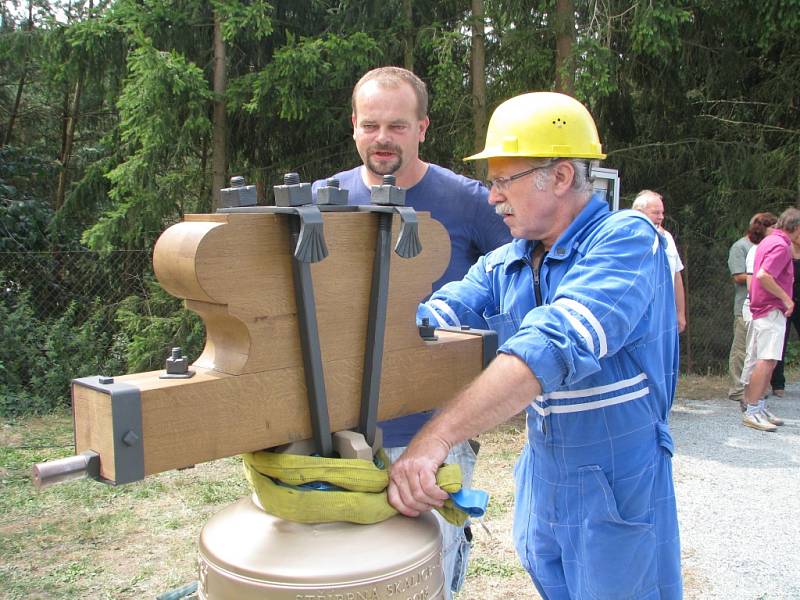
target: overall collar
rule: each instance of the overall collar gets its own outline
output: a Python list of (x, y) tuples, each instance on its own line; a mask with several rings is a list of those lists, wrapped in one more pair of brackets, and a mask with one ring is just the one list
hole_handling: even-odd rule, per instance
[[(560, 235), (547, 254), (550, 260), (564, 260), (570, 257), (580, 242), (581, 235), (587, 227), (606, 215), (609, 211), (608, 204), (598, 193), (592, 197), (576, 217)], [(534, 247), (542, 243), (537, 240), (514, 239), (506, 255), (503, 265), (506, 273), (512, 269), (519, 269), (521, 265), (530, 263)]]

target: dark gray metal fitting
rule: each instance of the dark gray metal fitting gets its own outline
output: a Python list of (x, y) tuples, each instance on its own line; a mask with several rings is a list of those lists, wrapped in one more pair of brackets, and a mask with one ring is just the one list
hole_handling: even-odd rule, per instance
[(256, 186), (252, 185), (246, 186), (244, 176), (233, 176), (230, 180), (230, 187), (221, 189), (219, 196), (219, 206), (222, 208), (238, 207), (257, 206), (257, 195)]
[(428, 341), (435, 341), (439, 338), (435, 334), (435, 327), (431, 326), (428, 318), (422, 318), (422, 324), (418, 327), (420, 336), (423, 340)]
[[(142, 415), (140, 390), (137, 386), (122, 382), (116, 382), (112, 384), (100, 384), (96, 376), (72, 380), (73, 402), (76, 389), (76, 385), (109, 395), (113, 436), (113, 450), (106, 454), (104, 460), (108, 460), (115, 474), (114, 480), (106, 480), (95, 470), (87, 469), (87, 474), (100, 480), (117, 485), (144, 479), (144, 459)], [(130, 445), (132, 439), (128, 432), (132, 432), (137, 441)], [(87, 467), (93, 467), (90, 462)]]
[(405, 206), (405, 190), (395, 186), (396, 178), (392, 175), (383, 175), (383, 185), (371, 186), (371, 204), (395, 206)]
[(295, 173), (288, 173), (284, 175), (284, 185), (280, 185), (274, 186), (275, 201), (275, 205), (281, 207), (291, 207), (308, 205), (313, 204), (311, 189), (311, 184), (307, 183), (300, 183), (299, 174)]
[(347, 205), (349, 190), (340, 189), (340, 183), (338, 179), (330, 178), (326, 180), (326, 185), (321, 187), (317, 191), (317, 204), (324, 205)]
[(180, 347), (172, 348), (171, 356), (166, 359), (166, 370), (168, 374), (184, 374), (188, 372), (188, 362), (187, 357), (182, 355), (182, 351)]
[(114, 383), (114, 379), (113, 377), (105, 376), (98, 376), (98, 383), (106, 385), (109, 385)]
[(194, 371), (190, 371), (188, 367), (188, 360), (186, 356), (182, 354), (182, 349), (179, 347), (174, 347), (171, 351), (171, 356), (168, 357), (165, 362), (165, 373), (160, 375), (160, 378), (189, 378), (194, 375)]
[(123, 443), (128, 446), (131, 447), (137, 444), (139, 440), (139, 436), (132, 430), (128, 430), (123, 436), (122, 439)]

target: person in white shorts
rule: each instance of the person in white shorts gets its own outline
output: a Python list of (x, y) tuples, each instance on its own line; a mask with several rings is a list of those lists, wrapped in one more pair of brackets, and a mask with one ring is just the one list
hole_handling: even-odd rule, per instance
[(791, 248), (792, 241), (800, 241), (800, 209), (790, 208), (781, 214), (774, 228), (756, 248), (751, 282), (749, 292), (752, 320), (749, 333), (748, 354), (742, 375), (742, 381), (745, 385), (744, 397), (746, 409), (742, 419), (745, 426), (764, 431), (774, 431), (784, 422), (767, 409), (764, 397), (773, 369), (782, 356), (786, 319), (795, 310), (792, 295), (794, 276)]
[[(741, 316), (745, 326), (745, 355), (742, 365), (742, 374), (740, 374), (740, 382), (743, 387), (749, 381), (751, 372), (756, 360), (755, 346), (750, 346), (752, 337), (751, 330), (752, 315), (750, 308), (749, 290), (752, 277), (755, 259), (755, 253), (757, 246), (773, 229), (778, 217), (769, 212), (755, 214), (748, 230), (748, 239), (754, 244), (746, 254), (745, 263), (746, 285), (748, 292), (742, 304)], [(742, 413), (746, 411), (746, 404), (743, 396), (739, 402)], [(742, 378), (746, 366), (747, 368), (747, 376)]]

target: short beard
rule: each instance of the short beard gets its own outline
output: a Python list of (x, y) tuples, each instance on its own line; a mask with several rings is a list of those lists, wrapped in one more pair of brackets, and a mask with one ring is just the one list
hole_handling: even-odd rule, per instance
[[(391, 144), (381, 145), (376, 145), (367, 148), (367, 159), (365, 163), (366, 167), (373, 173), (380, 176), (392, 174), (399, 170), (403, 163), (402, 148)], [(374, 152), (384, 150), (396, 153), (396, 158), (390, 162), (382, 161), (379, 163), (373, 160), (372, 156)]]

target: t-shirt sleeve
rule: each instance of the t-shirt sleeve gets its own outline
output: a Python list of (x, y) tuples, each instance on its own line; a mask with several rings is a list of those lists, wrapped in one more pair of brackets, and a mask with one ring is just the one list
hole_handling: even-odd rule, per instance
[(754, 267), (755, 258), (756, 246), (753, 246), (748, 252), (746, 257), (745, 264), (745, 268), (744, 272), (749, 275), (752, 275)]
[(741, 274), (746, 272), (746, 258), (747, 252), (741, 244), (738, 242), (733, 244), (729, 252), (728, 265), (731, 275)]
[(774, 244), (767, 248), (763, 256), (759, 267), (768, 273), (773, 277), (777, 279), (780, 274), (786, 269), (791, 260), (790, 254), (781, 246)]

